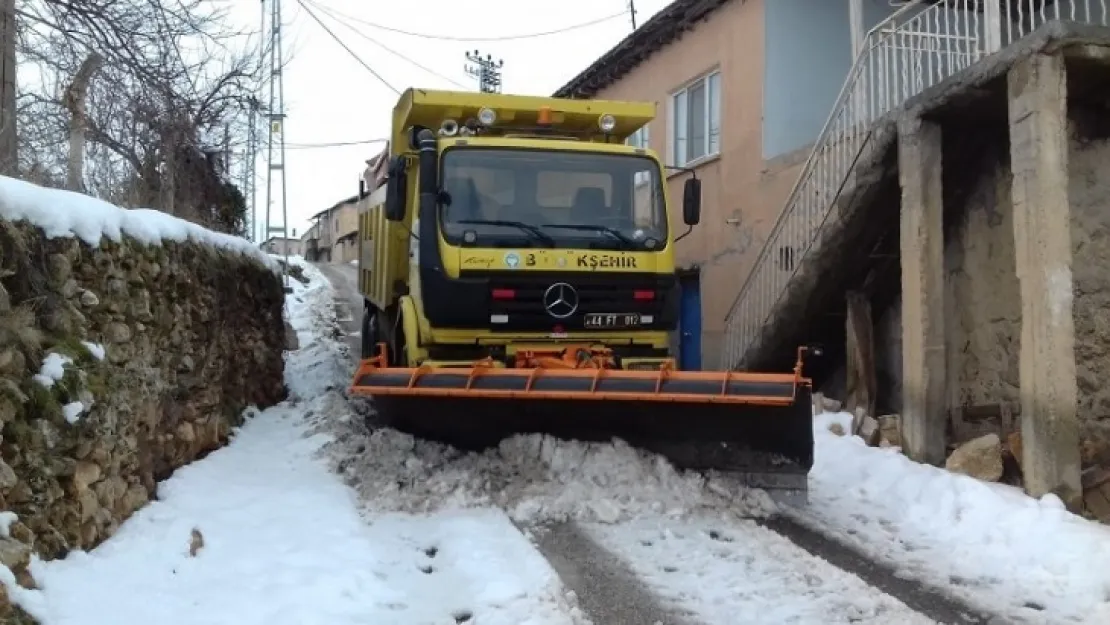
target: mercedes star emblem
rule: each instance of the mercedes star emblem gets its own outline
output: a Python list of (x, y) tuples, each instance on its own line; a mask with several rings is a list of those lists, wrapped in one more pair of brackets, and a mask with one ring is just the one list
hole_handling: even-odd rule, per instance
[(579, 304), (578, 293), (572, 286), (566, 283), (561, 282), (552, 284), (545, 292), (543, 299), (544, 306), (549, 315), (557, 319), (564, 319), (575, 313)]

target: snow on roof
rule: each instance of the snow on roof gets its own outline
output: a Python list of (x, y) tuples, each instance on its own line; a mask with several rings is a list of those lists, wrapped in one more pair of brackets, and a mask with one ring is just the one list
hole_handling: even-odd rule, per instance
[(118, 243), (125, 234), (147, 245), (160, 245), (164, 241), (200, 243), (255, 259), (276, 272), (281, 272), (280, 265), (250, 241), (239, 237), (210, 230), (196, 224), (154, 209), (124, 209), (102, 200), (87, 195), (65, 190), (47, 188), (10, 177), (0, 176), (0, 219), (15, 221), (25, 220), (42, 229), (47, 238), (66, 238), (76, 236), (91, 246), (98, 247), (103, 237)]

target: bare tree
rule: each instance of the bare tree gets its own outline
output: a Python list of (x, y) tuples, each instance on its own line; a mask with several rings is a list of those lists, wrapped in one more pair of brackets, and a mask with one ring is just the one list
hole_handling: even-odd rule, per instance
[(87, 91), (93, 75), (103, 63), (103, 57), (97, 52), (90, 53), (81, 65), (65, 93), (63, 103), (70, 115), (69, 142), (69, 151), (67, 161), (67, 189), (78, 191), (84, 190), (83, 180), (86, 132), (88, 123), (87, 116)]
[(15, 0), (0, 0), (0, 175), (9, 175), (15, 172), (17, 159), (16, 110), (17, 95), (16, 70), (16, 43)]
[(158, 208), (226, 231), (242, 231), (242, 217), (231, 219), (227, 204), (241, 201), (242, 194), (227, 182), (227, 152), (245, 141), (250, 97), (258, 86), (258, 52), (234, 51), (235, 36), (223, 13), (202, 0), (19, 0), (16, 11), (20, 23), (19, 66), (34, 67), (41, 83), (20, 93), (15, 114), (20, 120), (20, 168), (25, 176), (43, 184), (64, 184), (122, 205)]

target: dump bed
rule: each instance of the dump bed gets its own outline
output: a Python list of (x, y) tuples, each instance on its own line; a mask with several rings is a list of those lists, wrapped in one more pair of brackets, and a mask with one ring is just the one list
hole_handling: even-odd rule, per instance
[(656, 103), (603, 100), (579, 100), (547, 97), (415, 89), (408, 89), (403, 93), (394, 109), (392, 143), (395, 155), (407, 148), (407, 129), (417, 124), (436, 131), (445, 119), (453, 119), (462, 124), (469, 118), (476, 118), (480, 109), (486, 107), (495, 111), (498, 120), (490, 130), (483, 129), (483, 136), (495, 136), (499, 132), (508, 132), (514, 129), (536, 127), (541, 109), (548, 108), (552, 129), (574, 135), (589, 133), (591, 141), (606, 141), (598, 127), (598, 118), (604, 114), (612, 115), (616, 121), (615, 128), (607, 135), (609, 143), (621, 143), (656, 116)]
[(360, 200), (358, 204), (359, 223), (358, 228), (359, 254), (359, 289), (364, 298), (383, 309), (392, 302), (394, 287), (398, 280), (406, 281), (408, 271), (408, 247), (409, 234), (407, 222), (392, 222), (385, 219), (383, 211), (388, 182)]

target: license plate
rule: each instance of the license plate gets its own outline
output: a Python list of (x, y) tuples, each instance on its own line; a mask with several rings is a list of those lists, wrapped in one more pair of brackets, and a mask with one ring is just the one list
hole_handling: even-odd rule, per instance
[(622, 328), (640, 325), (640, 315), (635, 313), (593, 313), (584, 315), (584, 324), (586, 328)]

